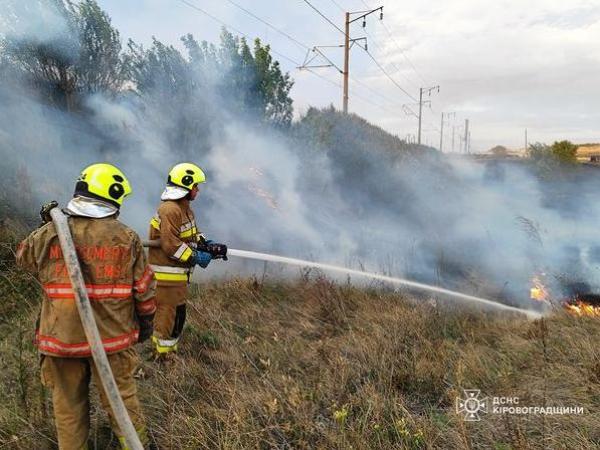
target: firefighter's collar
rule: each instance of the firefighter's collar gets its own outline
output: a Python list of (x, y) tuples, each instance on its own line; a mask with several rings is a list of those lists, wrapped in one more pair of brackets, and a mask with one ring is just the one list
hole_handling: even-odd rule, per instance
[(118, 208), (113, 205), (107, 203), (100, 200), (80, 196), (76, 196), (68, 202), (66, 210), (71, 216), (78, 216), (94, 218), (105, 218), (118, 213)]
[(178, 200), (183, 198), (190, 192), (186, 189), (178, 186), (167, 185), (161, 195), (161, 200)]

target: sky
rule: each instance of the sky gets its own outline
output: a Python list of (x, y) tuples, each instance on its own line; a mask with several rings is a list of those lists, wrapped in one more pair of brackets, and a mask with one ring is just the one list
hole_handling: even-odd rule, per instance
[[(485, 151), (496, 145), (523, 148), (527, 128), (529, 142), (550, 142), (566, 139), (579, 143), (600, 141), (600, 0), (445, 0), (384, 0), (308, 0), (311, 4), (340, 28), (344, 26), (344, 11), (359, 11), (384, 6), (383, 21), (377, 12), (369, 16), (364, 29), (360, 20), (351, 25), (351, 38), (367, 37), (370, 56), (356, 44), (350, 51), (350, 110), (400, 137), (414, 139), (418, 127), (416, 117), (406, 112), (405, 104), (416, 113), (420, 87), (441, 86), (423, 98), (432, 102), (423, 108), (423, 143), (440, 148), (441, 113), (445, 112), (443, 150), (452, 151), (452, 137), (454, 133), (454, 150), (459, 152), (465, 119), (469, 119), (472, 151)], [(222, 23), (226, 23), (230, 31), (261, 39), (271, 45), (275, 57), (296, 82), (292, 91), (296, 118), (311, 106), (342, 106), (342, 76), (334, 67), (313, 69), (317, 73), (299, 69), (312, 46), (335, 46), (343, 43), (344, 35), (309, 6), (305, 0), (97, 0), (119, 30), (124, 41), (130, 38), (139, 43), (149, 44), (153, 37), (182, 49), (179, 37), (190, 32), (198, 39), (217, 43)], [(343, 68), (343, 48), (330, 47), (321, 49), (337, 67)], [(235, 3), (290, 36), (285, 36), (242, 10)], [(313, 64), (325, 64), (324, 60), (316, 59)]]

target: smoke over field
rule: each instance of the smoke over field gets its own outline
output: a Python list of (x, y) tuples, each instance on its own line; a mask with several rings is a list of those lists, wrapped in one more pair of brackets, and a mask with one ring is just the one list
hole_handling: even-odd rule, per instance
[[(222, 89), (223, 80), (239, 76), (239, 67), (215, 74), (208, 63), (196, 63), (194, 50), (210, 54), (210, 48), (188, 40), (187, 68), (183, 80), (164, 79), (160, 68), (147, 65), (111, 95), (99, 90), (79, 93), (79, 108), (68, 112), (55, 106), (23, 73), (12, 69), (10, 55), (3, 58), (0, 92), (0, 148), (6, 201), (26, 204), (29, 211), (52, 198), (67, 202), (80, 169), (93, 162), (108, 161), (122, 168), (132, 183), (134, 195), (125, 202), (121, 218), (144, 236), (162, 190), (168, 169), (178, 161), (191, 160), (206, 169), (208, 181), (194, 207), (205, 235), (234, 247), (316, 260), (402, 276), (516, 303), (529, 303), (529, 284), (534, 275), (544, 273), (557, 291), (569, 280), (584, 280), (593, 288), (600, 287), (595, 273), (600, 256), (596, 235), (600, 209), (592, 194), (600, 187), (595, 172), (573, 169), (547, 178), (529, 164), (487, 163), (446, 157), (423, 147), (410, 146), (355, 116), (345, 116), (331, 109), (312, 110), (288, 127), (274, 127), (252, 114), (252, 109), (237, 108), (237, 99)], [(48, 46), (62, 56), (75, 58), (76, 46), (69, 45), (69, 25), (56, 18), (57, 14), (27, 15), (20, 11), (22, 18), (41, 17), (52, 23), (52, 33), (39, 35), (37, 26), (4, 27), (3, 35), (12, 37), (12, 42), (31, 41)], [(232, 261), (214, 264), (200, 277), (225, 276), (264, 270), (262, 266)], [(160, 56), (176, 50), (156, 45), (150, 50), (132, 46), (130, 55), (148, 59), (149, 50)], [(190, 90), (172, 90), (190, 85)]]

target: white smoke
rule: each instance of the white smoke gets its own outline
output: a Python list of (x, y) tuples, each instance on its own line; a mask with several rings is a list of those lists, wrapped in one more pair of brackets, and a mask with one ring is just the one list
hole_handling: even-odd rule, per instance
[[(343, 142), (353, 131), (350, 123), (332, 131), (333, 146), (323, 148), (309, 141), (301, 145), (283, 134), (223, 111), (214, 122), (215, 130), (198, 140), (198, 154), (182, 155), (179, 148), (171, 148), (167, 135), (179, 119), (127, 92), (115, 99), (96, 94), (86, 99), (87, 117), (60, 112), (34, 96), (29, 88), (17, 80), (5, 80), (0, 83), (0, 151), (4, 173), (14, 173), (23, 166), (31, 182), (35, 201), (41, 203), (55, 198), (66, 204), (81, 168), (94, 162), (107, 161), (118, 165), (132, 182), (133, 196), (125, 201), (121, 218), (145, 237), (170, 167), (186, 158), (205, 168), (208, 180), (194, 204), (198, 223), (208, 237), (238, 248), (362, 268), (466, 290), (474, 294), (490, 294), (516, 302), (528, 303), (528, 281), (538, 272), (568, 275), (600, 287), (596, 272), (600, 257), (600, 248), (595, 241), (600, 208), (590, 194), (599, 187), (593, 174), (583, 172), (565, 179), (545, 181), (535, 176), (531, 167), (517, 163), (499, 163), (495, 166), (481, 162), (428, 156), (397, 158), (384, 149), (370, 147), (370, 141), (346, 152)], [(200, 277), (246, 274), (264, 269), (261, 263), (213, 262), (207, 271), (197, 271)], [(222, 110), (216, 92), (207, 93), (213, 111)], [(36, 22), (20, 28), (24, 34)], [(353, 139), (371, 139), (361, 133)]]

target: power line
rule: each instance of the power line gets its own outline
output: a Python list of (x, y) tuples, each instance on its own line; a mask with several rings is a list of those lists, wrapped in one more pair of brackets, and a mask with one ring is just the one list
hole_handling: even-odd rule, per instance
[(397, 113), (393, 111), (388, 108), (387, 107), (372, 101), (372, 100), (368, 98), (358, 94), (355, 91), (351, 91), (351, 95), (364, 101), (365, 102), (370, 104), (381, 109), (385, 112), (386, 112), (390, 114), (395, 114)]
[[(396, 114), (396, 112), (391, 110), (384, 105), (373, 101), (367, 97), (360, 94), (353, 90), (351, 92), (352, 96), (357, 98), (369, 104), (378, 108), (387, 113)], [(314, 75), (331, 84), (341, 89), (341, 84), (325, 77), (316, 72), (309, 68), (306, 68), (302, 70), (306, 70), (310, 72)], [(371, 91), (377, 94), (377, 92), (370, 88), (365, 84), (357, 80), (353, 80), (358, 82), (364, 86)]]
[[(413, 81), (403, 74), (400, 68), (392, 61), (391, 60), (388, 64), (392, 66), (394, 70), (395, 71), (393, 72), (398, 74), (415, 88), (418, 89), (419, 87)], [(363, 30), (368, 37), (369, 37), (371, 41), (380, 52), (381, 54), (385, 53), (383, 49), (381, 48), (377, 42), (377, 40), (365, 29)]]
[[(191, 3), (186, 0), (177, 0), (188, 6), (202, 13), (215, 21), (239, 34), (249, 40), (251, 39), (247, 34), (232, 26), (213, 15), (201, 8)], [(271, 52), (288, 61), (298, 67), (299, 63), (286, 55), (275, 50), (271, 47)]]
[(338, 82), (333, 81), (318, 73), (309, 68), (306, 68), (302, 70), (306, 70), (312, 74), (333, 85), (339, 88), (341, 88), (341, 85), (338, 80)]
[(309, 47), (299, 41), (287, 33), (276, 27), (267, 21), (256, 15), (247, 9), (232, 0), (227, 0), (228, 2), (260, 22), (266, 25), (277, 32), (284, 36), (305, 50), (309, 49)]
[(387, 102), (390, 102), (391, 106), (393, 106), (402, 109), (404, 105), (390, 101), (390, 99), (371, 87), (366, 83), (364, 82), (359, 79), (352, 77), (349, 78), (355, 83), (359, 84), (369, 91), (383, 100)]
[[(398, 73), (408, 82), (415, 87), (417, 87), (412, 81), (403, 75), (401, 73), (401, 71), (393, 62), (389, 64), (395, 69), (396, 73)], [(381, 52), (381, 48), (366, 29), (364, 29), (365, 34), (366, 34)], [(345, 11), (336, 0), (330, 0), (334, 5), (338, 7), (342, 12), (346, 12)], [(402, 88), (393, 80), (392, 80), (403, 92), (414, 100), (416, 101), (416, 99), (414, 98), (407, 92)], [(372, 8), (365, 1), (361, 2), (368, 8)], [(373, 60), (374, 58), (370, 53), (369, 55)], [(358, 80), (354, 79), (352, 80), (358, 82)], [(374, 60), (376, 64), (380, 65), (379, 64)], [(387, 73), (388, 77), (390, 77)], [(374, 93), (375, 91), (372, 90)], [(368, 50), (367, 53), (369, 53)], [(370, 88), (368, 89), (371, 90)]]
[(336, 0), (329, 0), (336, 6), (337, 6), (338, 9), (343, 12), (346, 12), (344, 8), (341, 6), (340, 5)]
[(347, 34), (333, 22), (326, 16), (313, 5), (307, 0), (302, 0), (308, 5), (324, 19), (345, 36)]
[[(186, 0), (177, 0), (182, 3), (200, 12), (215, 21), (239, 34), (247, 39), (251, 39), (247, 34), (225, 22), (217, 17), (194, 4)], [(272, 25), (267, 21), (261, 18), (250, 11), (242, 7), (232, 0), (227, 1), (245, 12), (252, 17), (270, 27), (305, 49), (309, 49), (309, 47), (283, 31)], [(394, 114), (390, 109), (367, 98), (353, 91), (354, 96), (372, 105), (381, 109), (386, 112)], [(340, 83), (333, 81), (310, 69), (306, 68), (311, 74), (339, 88), (341, 87)], [(273, 53), (297, 66), (301, 66), (299, 62), (271, 48)], [(373, 89), (369, 87), (365, 83), (355, 80), (371, 91), (377, 93)], [(312, 7), (308, 1), (306, 2)]]
[(418, 100), (407, 91), (391, 77), (391, 76), (385, 69), (375, 58), (368, 50), (365, 50), (365, 51), (373, 61), (385, 75), (388, 79), (404, 93), (410, 98), (414, 101), (417, 102)]
[[(418, 71), (415, 66), (398, 43), (389, 29), (386, 24), (382, 20), (381, 24), (384, 29), (398, 50), (403, 56), (409, 64), (417, 76), (426, 84), (429, 84)], [(370, 6), (363, 0), (360, 1), (367, 7), (370, 8)]]
[[(375, 58), (366, 48), (363, 48), (365, 51), (373, 61), (385, 75), (397, 87), (405, 94), (414, 101), (417, 101), (415, 97), (414, 97), (392, 78), (390, 74), (387, 71)], [(326, 16), (319, 10), (307, 0), (304, 0), (310, 7), (329, 23), (346, 37), (346, 41), (348, 41), (349, 37), (346, 32), (343, 31), (336, 25)], [(347, 95), (345, 92), (344, 97), (344, 110), (346, 110)], [(331, 0), (335, 5), (343, 11), (343, 9), (335, 0)], [(346, 13), (346, 20), (347, 24), (346, 28), (348, 28), (348, 17), (349, 13)], [(375, 11), (375, 10), (371, 11), (367, 11), (367, 15)], [(343, 73), (347, 76), (346, 68)], [(348, 42), (345, 43), (348, 48)], [(348, 49), (346, 47), (346, 53)]]
[(388, 27), (382, 21), (382, 25), (385, 30), (390, 37), (392, 41), (396, 46), (399, 51), (410, 65), (411, 66), (413, 70), (422, 81), (427, 84), (428, 83), (424, 78), (419, 72), (413, 63), (406, 54), (401, 48), (392, 34)]

